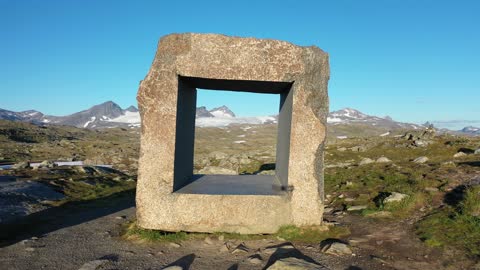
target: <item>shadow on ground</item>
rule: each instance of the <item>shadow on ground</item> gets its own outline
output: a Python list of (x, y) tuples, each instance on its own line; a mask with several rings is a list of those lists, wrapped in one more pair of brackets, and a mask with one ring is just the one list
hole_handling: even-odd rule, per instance
[(291, 243), (284, 243), (284, 244), (276, 246), (268, 247), (271, 248), (277, 248), (275, 252), (271, 255), (267, 263), (263, 269), (267, 269), (272, 265), (278, 260), (292, 257), (306, 261), (320, 266), (316, 261), (302, 253), (302, 252), (295, 248), (291, 248)]
[(135, 190), (129, 190), (127, 191), (119, 192), (106, 197), (87, 201), (66, 203), (60, 206), (46, 209), (21, 218), (16, 219), (6, 224), (0, 224), (0, 247), (5, 247), (35, 236), (40, 236), (64, 228), (77, 225), (135, 206)]
[(190, 254), (188, 255), (187, 255), (164, 267), (165, 268), (173, 266), (178, 266), (185, 270), (188, 270), (192, 264), (197, 255), (193, 254)]

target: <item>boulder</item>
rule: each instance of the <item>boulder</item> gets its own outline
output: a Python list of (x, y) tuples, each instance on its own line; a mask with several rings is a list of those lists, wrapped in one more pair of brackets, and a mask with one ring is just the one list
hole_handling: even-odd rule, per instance
[(399, 202), (403, 200), (408, 197), (408, 196), (409, 195), (396, 192), (392, 192), (391, 195), (390, 195), (384, 199), (383, 203), (386, 204), (395, 202)]
[(373, 160), (369, 158), (365, 158), (361, 160), (359, 164), (360, 166), (369, 164), (374, 163), (374, 160)]
[(453, 155), (455, 156), (452, 157), (456, 158), (459, 158), (467, 156), (467, 154), (463, 152), (459, 152)]
[(348, 244), (338, 241), (331, 241), (331, 240), (326, 243), (322, 245), (321, 244), (322, 248), (321, 251), (327, 254), (335, 255), (337, 256), (352, 255), (352, 253), (353, 253)]
[(480, 148), (479, 148), (475, 150), (474, 153), (476, 155), (480, 155)]
[(287, 257), (289, 258), (283, 258), (276, 261), (269, 267), (265, 269), (269, 270), (324, 270), (328, 269), (322, 266), (305, 260), (292, 257)]
[(19, 162), (11, 166), (13, 167), (10, 168), (15, 169), (26, 169), (30, 167), (30, 162), (26, 161), (22, 161), (24, 162)]
[(57, 164), (55, 162), (47, 160), (42, 161), (39, 165), (39, 168), (52, 168), (57, 166)]
[(388, 163), (392, 161), (386, 157), (381, 157), (377, 159), (376, 162), (377, 163)]
[(233, 170), (215, 166), (208, 166), (198, 171), (198, 174), (212, 174), (229, 175), (235, 175), (239, 174), (237, 172)]
[(426, 163), (429, 159), (428, 157), (422, 156), (423, 157), (419, 157), (412, 161), (415, 163), (420, 164)]

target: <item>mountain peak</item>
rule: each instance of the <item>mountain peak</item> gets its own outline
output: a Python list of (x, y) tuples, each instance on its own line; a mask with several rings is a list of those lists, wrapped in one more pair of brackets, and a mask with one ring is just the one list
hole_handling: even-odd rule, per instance
[(215, 108), (209, 111), (210, 113), (216, 117), (236, 117), (236, 116), (227, 106), (223, 105), (223, 106)]
[(134, 112), (138, 112), (138, 109), (134, 106), (133, 105), (129, 106), (129, 107), (125, 109), (125, 111)]

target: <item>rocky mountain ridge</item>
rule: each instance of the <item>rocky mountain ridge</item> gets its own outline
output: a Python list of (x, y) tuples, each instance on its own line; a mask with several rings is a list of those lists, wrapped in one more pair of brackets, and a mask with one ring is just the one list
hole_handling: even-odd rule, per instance
[[(15, 121), (28, 122), (36, 124), (46, 125), (51, 124), (73, 126), (83, 128), (108, 128), (115, 127), (134, 128), (140, 126), (140, 115), (138, 109), (134, 106), (123, 109), (117, 104), (112, 101), (108, 101), (101, 104), (95, 105), (88, 109), (66, 116), (55, 116), (47, 115), (35, 110), (30, 110), (19, 112), (0, 109), (0, 119)], [(329, 126), (334, 127), (346, 127), (365, 128), (367, 127), (386, 131), (402, 129), (422, 129), (426, 126), (415, 124), (398, 122), (387, 116), (385, 117), (372, 116), (351, 108), (345, 108), (330, 113), (327, 119)], [(231, 109), (225, 105), (209, 110), (204, 106), (198, 107), (196, 109), (197, 126), (204, 127), (212, 126), (217, 127), (227, 126), (231, 124), (268, 124), (277, 123), (278, 115), (270, 116), (246, 117), (237, 117)], [(472, 127), (466, 127), (459, 131), (454, 132), (458, 134), (475, 136), (480, 135), (480, 128)]]

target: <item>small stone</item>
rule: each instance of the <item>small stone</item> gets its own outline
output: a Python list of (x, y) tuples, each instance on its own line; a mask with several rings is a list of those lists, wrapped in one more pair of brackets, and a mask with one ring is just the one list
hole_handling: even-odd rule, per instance
[(428, 192), (437, 192), (440, 190), (438, 188), (434, 187), (426, 187), (424, 190)]
[(225, 244), (221, 246), (220, 251), (221, 252), (228, 252), (229, 251), (229, 247), (227, 243), (225, 243)]
[(287, 257), (289, 258), (283, 258), (278, 260), (273, 264), (269, 267), (268, 266), (267, 270), (321, 270), (328, 269), (320, 265), (306, 261), (305, 260), (292, 257)]
[(475, 150), (474, 153), (476, 155), (480, 154), (480, 148), (479, 148)]
[(126, 216), (118, 216), (114, 218), (118, 220), (122, 220), (126, 219)]
[(242, 244), (240, 244), (231, 252), (232, 254), (241, 253), (246, 253), (250, 250), (249, 249), (243, 242)]
[(369, 164), (374, 163), (374, 160), (373, 160), (369, 158), (365, 158), (361, 160), (359, 164), (360, 166)]
[(386, 157), (381, 157), (377, 159), (376, 162), (377, 163), (388, 163), (392, 161)]
[(170, 246), (175, 248), (179, 248), (182, 246), (180, 244), (173, 242), (169, 243)]
[(10, 168), (15, 169), (26, 169), (30, 167), (30, 162), (26, 161), (22, 162), (19, 162), (11, 166), (13, 167)]
[(95, 260), (88, 262), (83, 265), (82, 266), (79, 270), (95, 270), (97, 269), (108, 262), (108, 260), (104, 260), (100, 259), (99, 260)]
[(184, 269), (180, 266), (171, 266), (163, 268), (163, 270), (182, 270)]
[(345, 198), (345, 200), (343, 201), (348, 202), (352, 202), (356, 200), (353, 198)]
[(441, 165), (441, 166), (446, 167), (456, 167), (456, 165), (453, 161), (449, 161), (447, 162), (443, 162)]
[(409, 195), (396, 192), (392, 192), (388, 197), (384, 199), (383, 203), (387, 204), (385, 203), (399, 202), (403, 200), (408, 197), (408, 196)]
[(164, 252), (163, 251), (159, 251), (155, 254), (158, 256), (164, 255)]
[(204, 239), (205, 244), (210, 245), (214, 244), (213, 243), (212, 239), (208, 236)]
[(219, 235), (218, 238), (219, 241), (224, 241), (224, 235)]
[(427, 157), (424, 156), (416, 158), (413, 162), (418, 164), (422, 164), (427, 162), (430, 159)]
[(366, 205), (358, 205), (356, 206), (351, 206), (347, 208), (347, 211), (358, 211), (362, 210), (367, 209), (368, 206)]
[(27, 247), (26, 249), (25, 247), (25, 250), (31, 252), (35, 251), (35, 248), (31, 247)]
[(322, 247), (321, 251), (327, 254), (335, 255), (339, 256), (346, 255), (352, 255), (353, 252), (352, 251), (348, 245), (339, 241), (334, 241), (336, 242), (328, 243)]
[(256, 254), (255, 255), (249, 256), (247, 259), (248, 262), (252, 264), (257, 264), (257, 265), (262, 263), (263, 261), (262, 257), (260, 255)]
[(453, 157), (455, 158), (458, 158), (467, 156), (467, 154), (463, 152), (459, 152), (455, 154), (454, 155)]
[(337, 148), (337, 151), (343, 152), (347, 150), (347, 148), (345, 147), (339, 147), (341, 148)]

